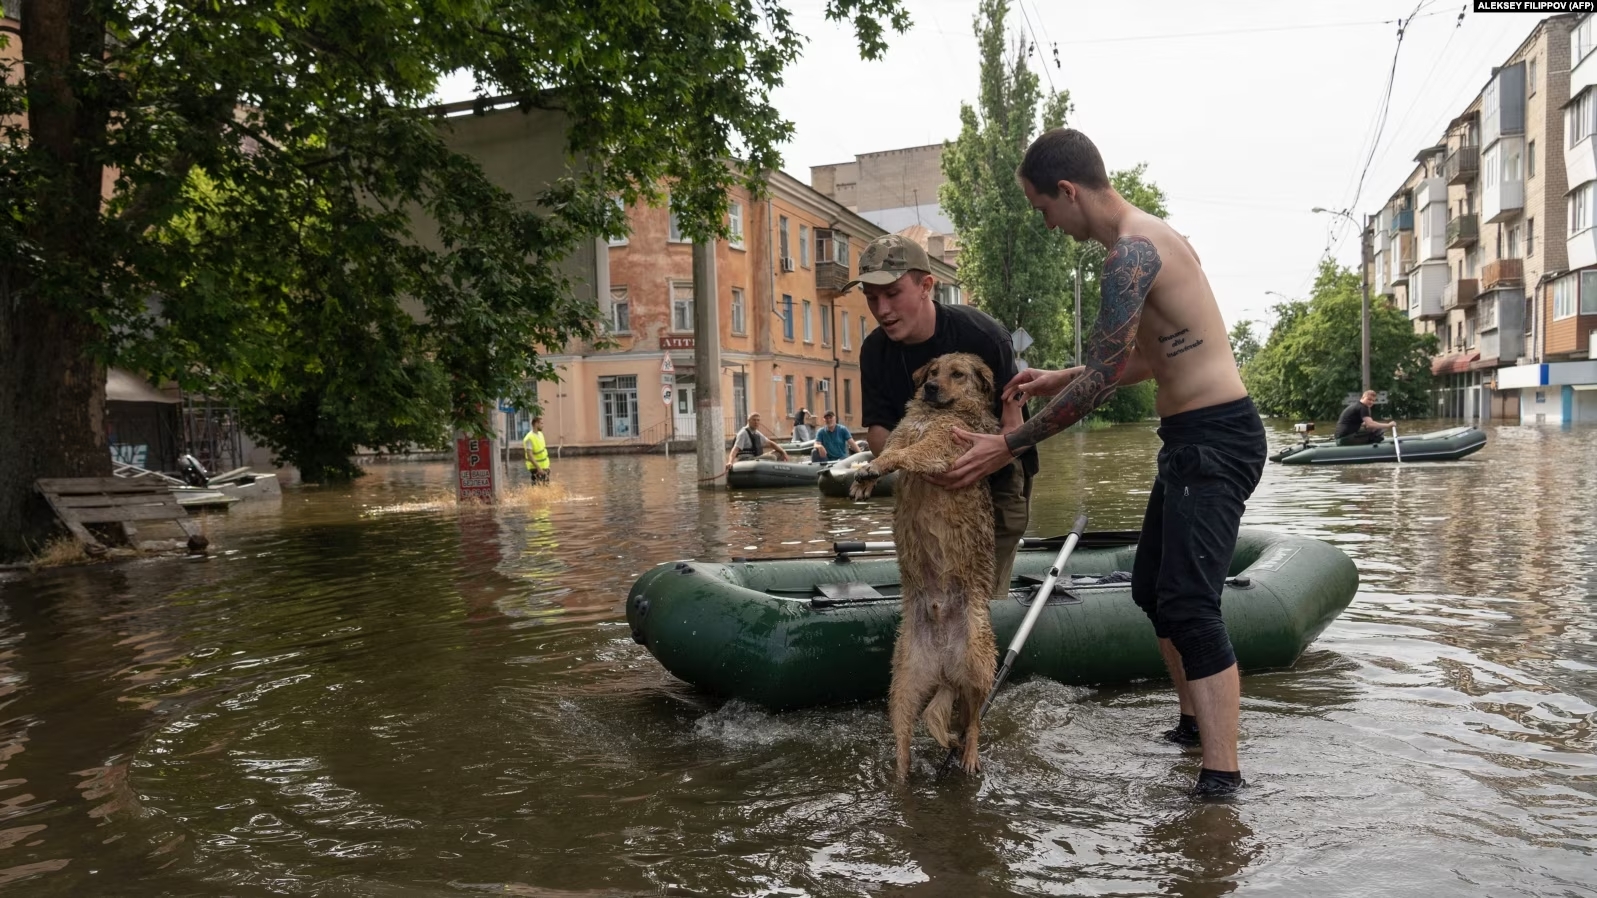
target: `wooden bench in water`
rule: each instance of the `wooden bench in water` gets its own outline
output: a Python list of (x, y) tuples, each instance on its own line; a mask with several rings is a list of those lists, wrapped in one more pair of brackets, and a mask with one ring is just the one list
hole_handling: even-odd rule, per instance
[(154, 478), (99, 477), (95, 478), (42, 478), (36, 481), (36, 486), (71, 533), (88, 548), (103, 551), (107, 549), (85, 525), (94, 524), (121, 524), (129, 545), (150, 551), (159, 551), (182, 546), (179, 540), (139, 540), (138, 525), (143, 522), (169, 521), (177, 525), (187, 537), (188, 549), (203, 549), (209, 542), (190, 522), (189, 513), (178, 501), (169, 484)]

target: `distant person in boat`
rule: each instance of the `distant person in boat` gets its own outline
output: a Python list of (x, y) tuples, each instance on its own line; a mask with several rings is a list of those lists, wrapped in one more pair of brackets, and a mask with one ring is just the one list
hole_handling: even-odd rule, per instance
[(815, 435), (816, 444), (812, 452), (812, 461), (833, 461), (841, 459), (860, 450), (849, 429), (845, 426), (837, 423), (835, 413), (829, 410), (824, 413), (824, 424)]
[[(939, 304), (932, 299), (936, 281), (926, 249), (902, 235), (884, 235), (868, 245), (860, 257), (858, 277), (843, 287), (844, 292), (861, 285), (870, 311), (879, 325), (861, 344), (862, 423), (870, 450), (880, 455), (891, 431), (899, 424), (915, 391), (912, 374), (941, 355), (963, 352), (979, 356), (999, 383), (1005, 383), (1017, 373), (1011, 334), (996, 320), (972, 306)], [(1038, 469), (1036, 451), (1028, 449), (989, 473), (995, 528), (995, 597), (1008, 591), (1016, 548), (1028, 525), (1032, 480)], [(993, 411), (1004, 433), (1020, 426), (1024, 418), (1023, 401), (1004, 402), (995, 395)]]
[(748, 415), (745, 426), (737, 432), (727, 458), (726, 469), (730, 471), (735, 461), (746, 460), (755, 460), (768, 454), (775, 456), (780, 461), (789, 461), (787, 453), (776, 443), (774, 435), (767, 436), (761, 432), (761, 418), (757, 413)]
[(531, 419), (529, 431), (523, 438), (525, 463), (531, 480), (534, 485), (550, 483), (550, 463), (546, 445), (546, 441), (541, 429), (542, 421), (541, 416), (535, 416)]
[(1120, 386), (1152, 378), (1158, 385), (1161, 448), (1133, 565), (1132, 597), (1150, 618), (1180, 700), (1181, 721), (1165, 737), (1182, 744), (1202, 744), (1202, 768), (1193, 793), (1197, 797), (1224, 797), (1243, 786), (1236, 748), (1241, 687), (1234, 651), (1220, 611), (1221, 590), (1228, 574), (1245, 505), (1261, 478), (1267, 453), (1264, 425), (1238, 374), (1223, 319), (1193, 246), (1166, 222), (1135, 207), (1114, 191), (1097, 148), (1079, 131), (1056, 127), (1037, 138), (1028, 149), (1018, 172), (1023, 192), (1049, 228), (1107, 247), (1100, 310), (1085, 350), (1085, 365), (1057, 371), (1027, 369), (1011, 380), (1003, 395), (1052, 397), (1046, 406), (1022, 426), (1001, 436), (954, 432), (972, 447), (943, 475), (957, 488), (1004, 466), (1045, 439), (1066, 429), (1109, 400)]
[(808, 413), (807, 409), (801, 409), (795, 414), (792, 435), (792, 442), (797, 443), (808, 442), (814, 439), (813, 417)]
[(1358, 445), (1380, 443), (1383, 439), (1385, 429), (1395, 428), (1395, 421), (1380, 422), (1372, 417), (1371, 410), (1378, 399), (1375, 390), (1366, 390), (1359, 400), (1347, 406), (1341, 414), (1334, 435), (1337, 445)]

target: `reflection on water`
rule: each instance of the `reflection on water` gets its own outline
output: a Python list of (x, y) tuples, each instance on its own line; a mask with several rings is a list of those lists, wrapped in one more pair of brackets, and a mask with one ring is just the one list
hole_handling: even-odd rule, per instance
[[(983, 776), (930, 783), (937, 752), (920, 745), (918, 779), (906, 793), (890, 788), (891, 742), (881, 704), (780, 714), (709, 700), (670, 678), (629, 638), (620, 607), (628, 585), (652, 565), (677, 558), (795, 555), (890, 531), (890, 503), (829, 499), (807, 490), (700, 494), (691, 456), (557, 459), (555, 490), (526, 490), (498, 509), (454, 507), (442, 465), (381, 466), (353, 487), (288, 489), (280, 505), (242, 504), (206, 522), (217, 552), (209, 561), (147, 561), (0, 579), (0, 886), (21, 894), (585, 895), (1392, 894), (1597, 894), (1597, 549), (1597, 431), (1494, 427), (1487, 450), (1455, 464), (1268, 469), (1245, 522), (1330, 540), (1357, 560), (1364, 585), (1355, 603), (1293, 669), (1244, 680), (1243, 754), (1252, 789), (1234, 805), (1194, 805), (1183, 796), (1198, 760), (1154, 738), (1175, 712), (1165, 684), (1086, 690), (1037, 680), (1010, 686), (990, 713)], [(1061, 534), (1082, 509), (1098, 530), (1137, 526), (1158, 442), (1149, 426), (1066, 434), (1046, 445), (1031, 532)]]

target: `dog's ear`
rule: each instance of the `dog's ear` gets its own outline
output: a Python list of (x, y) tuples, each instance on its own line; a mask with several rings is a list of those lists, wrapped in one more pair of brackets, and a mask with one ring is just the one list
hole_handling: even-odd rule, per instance
[(912, 380), (914, 387), (918, 389), (923, 386), (929, 371), (934, 364), (938, 361), (935, 358), (922, 366), (913, 373)]
[(979, 362), (971, 366), (979, 387), (983, 394), (990, 397), (993, 393), (995, 387), (993, 373), (984, 363)]

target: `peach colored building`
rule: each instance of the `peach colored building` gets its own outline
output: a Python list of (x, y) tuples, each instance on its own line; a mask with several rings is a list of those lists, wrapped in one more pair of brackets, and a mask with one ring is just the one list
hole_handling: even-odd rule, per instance
[[(770, 175), (768, 197), (756, 200), (741, 189), (732, 193), (729, 223), (732, 239), (717, 241), (716, 264), (721, 353), (718, 372), (695, 371), (692, 263), (693, 247), (676, 228), (668, 209), (643, 206), (629, 208), (630, 235), (609, 245), (607, 293), (598, 299), (614, 346), (574, 345), (547, 354), (561, 380), (538, 385), (545, 432), (551, 446), (582, 451), (627, 450), (692, 439), (696, 429), (695, 387), (705, 377), (719, 378), (727, 435), (734, 433), (749, 413), (760, 413), (767, 428), (787, 438), (796, 410), (835, 411), (841, 422), (857, 430), (861, 410), (858, 352), (873, 324), (861, 291), (839, 292), (856, 271), (859, 252), (884, 230), (784, 172)], [(962, 298), (952, 268), (934, 259), (938, 301), (958, 303)], [(671, 371), (661, 371), (668, 357)]]

